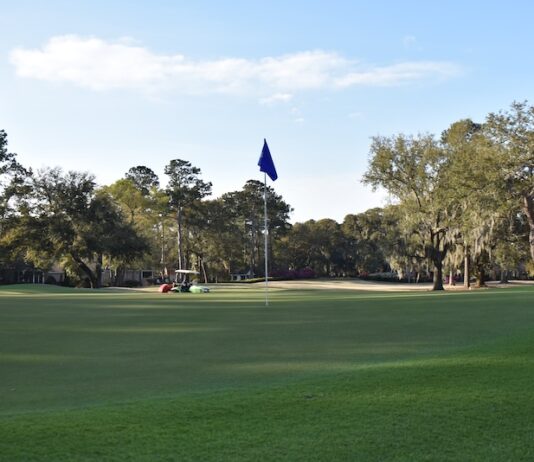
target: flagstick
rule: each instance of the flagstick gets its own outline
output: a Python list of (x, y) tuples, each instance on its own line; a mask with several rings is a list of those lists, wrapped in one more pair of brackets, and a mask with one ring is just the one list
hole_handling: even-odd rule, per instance
[(265, 306), (269, 306), (268, 293), (268, 230), (267, 207), (267, 187), (266, 178), (268, 174), (264, 173), (264, 243), (265, 259), (264, 257), (265, 263)]

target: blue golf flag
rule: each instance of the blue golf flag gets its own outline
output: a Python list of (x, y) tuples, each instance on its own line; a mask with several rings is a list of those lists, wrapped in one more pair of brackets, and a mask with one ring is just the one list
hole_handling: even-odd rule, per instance
[(275, 166), (270, 153), (269, 148), (265, 139), (264, 140), (264, 144), (258, 164), (261, 172), (265, 172), (271, 179), (274, 182), (278, 177)]

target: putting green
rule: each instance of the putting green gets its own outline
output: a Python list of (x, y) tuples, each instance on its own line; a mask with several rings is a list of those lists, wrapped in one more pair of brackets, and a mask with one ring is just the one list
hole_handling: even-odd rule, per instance
[[(442, 453), (452, 458), (460, 454), (453, 420), (462, 419), (467, 432), (460, 440), (476, 439), (471, 455), (483, 454), (484, 438), (475, 435), (477, 426), (506, 425), (506, 435), (495, 441), (495, 454), (518, 459), (517, 447), (531, 448), (524, 432), (531, 428), (521, 413), (534, 408), (528, 393), (522, 389), (534, 376), (530, 356), (534, 323), (534, 291), (531, 287), (463, 293), (380, 293), (316, 290), (296, 291), (272, 290), (270, 307), (263, 306), (263, 290), (215, 289), (205, 295), (82, 291), (70, 289), (13, 286), (0, 289), (0, 460), (73, 460), (154, 460), (154, 453), (175, 460), (250, 460), (262, 453), (265, 460), (354, 460), (355, 453), (369, 460), (414, 460), (410, 455), (435, 454), (435, 431), (451, 449)], [(415, 424), (423, 422), (425, 414), (432, 428), (416, 429)], [(382, 439), (385, 445), (379, 452), (371, 449)], [(396, 414), (403, 424), (392, 431)], [(378, 438), (386, 426), (393, 434)], [(332, 444), (316, 444), (328, 435)], [(319, 432), (318, 438), (306, 432)]]

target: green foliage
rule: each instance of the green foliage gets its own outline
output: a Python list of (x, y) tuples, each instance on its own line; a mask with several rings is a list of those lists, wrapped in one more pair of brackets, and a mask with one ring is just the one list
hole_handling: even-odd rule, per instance
[(25, 180), (31, 172), (20, 165), (16, 158), (16, 154), (8, 151), (8, 145), (7, 134), (4, 130), (0, 130), (0, 234), (2, 230), (2, 221), (6, 216), (10, 210), (10, 201), (25, 190)]
[[(165, 192), (157, 188), (158, 181), (149, 175), (149, 181), (138, 178), (131, 179), (132, 171), (136, 172), (150, 170), (145, 167), (136, 167), (129, 170), (128, 178), (121, 179), (110, 185), (103, 187), (100, 191), (109, 195), (118, 206), (125, 218), (138, 234), (142, 236), (147, 243), (149, 248), (143, 255), (139, 255), (133, 262), (130, 258), (129, 264), (135, 263), (135, 267), (151, 268), (164, 267), (171, 256), (168, 249), (172, 247), (171, 232), (173, 221), (169, 216), (168, 203), (169, 199)], [(120, 259), (108, 263), (114, 270), (116, 275), (113, 283), (119, 285), (124, 283), (123, 278), (126, 262)]]
[[(241, 190), (223, 194), (219, 203), (221, 210), (221, 217), (226, 223), (226, 234), (229, 254), (233, 257), (228, 263), (228, 267), (234, 271), (242, 269), (251, 270), (256, 274), (263, 274), (264, 258), (263, 252), (264, 242), (264, 184), (254, 180), (248, 180)], [(266, 190), (267, 196), (268, 219), (270, 248), (276, 245), (279, 240), (290, 230), (289, 215), (291, 208), (269, 185)], [(278, 256), (275, 256), (274, 261), (276, 265)], [(270, 260), (273, 265), (272, 255)], [(231, 251), (232, 246), (235, 250)]]
[(449, 153), (430, 135), (411, 137), (399, 135), (392, 137), (374, 137), (371, 147), (371, 158), (368, 170), (364, 176), (364, 182), (376, 188), (380, 186), (384, 188), (398, 201), (399, 217), (399, 225), (406, 235), (419, 239), (419, 253), (416, 258), (426, 258), (433, 263), (434, 271), (434, 290), (442, 290), (442, 268), (445, 257), (450, 248), (450, 243), (447, 233), (458, 212), (456, 204), (450, 201), (448, 196), (447, 171), (449, 164)]
[[(370, 148), (371, 157), (364, 181), (375, 188), (380, 187), (390, 192), (391, 204), (383, 208), (346, 216), (342, 224), (330, 219), (289, 224), (290, 207), (272, 187), (267, 187), (270, 271), (293, 271), (310, 267), (320, 276), (348, 276), (394, 270), (403, 278), (434, 276), (434, 289), (442, 289), (443, 272), (465, 270), (465, 281), (471, 280), (470, 271), (474, 271), (481, 285), (489, 272), (521, 272), (530, 255), (534, 260), (534, 108), (526, 102), (514, 102), (508, 111), (489, 114), (483, 124), (464, 119), (452, 123), (438, 138), (431, 134), (380, 136), (373, 138)], [(130, 168), (123, 179), (97, 190), (92, 175), (49, 169), (32, 177), (16, 160), (16, 155), (7, 150), (7, 134), (0, 130), (0, 262), (5, 266), (34, 265), (44, 269), (62, 263), (73, 278), (91, 279), (94, 286), (103, 265), (115, 270), (115, 285), (122, 281), (127, 265), (161, 270), (162, 274), (173, 276), (175, 267), (198, 269), (206, 280), (227, 280), (231, 272), (251, 271), (261, 277), (265, 259), (263, 247), (264, 229), (263, 204), (264, 184), (250, 179), (241, 190), (229, 192), (213, 200), (208, 200), (213, 185), (201, 178), (201, 170), (184, 159), (172, 159), (164, 169), (169, 183), (162, 189), (157, 175), (145, 165)]]
[(487, 117), (487, 131), (496, 151), (500, 152), (500, 169), (502, 181), (511, 197), (520, 205), (521, 209), (528, 221), (529, 227), (529, 241), (531, 257), (534, 261), (534, 106), (530, 106), (525, 102), (514, 102), (508, 112), (492, 113)]
[(102, 187), (102, 192), (109, 194), (119, 205), (127, 219), (133, 224), (137, 222), (145, 211), (150, 207), (150, 201), (136, 185), (131, 179), (121, 179), (108, 186)]
[(200, 178), (201, 172), (200, 168), (192, 166), (191, 162), (180, 159), (174, 159), (169, 162), (164, 171), (169, 178), (166, 191), (170, 199), (170, 204), (176, 211), (185, 207), (191, 207), (199, 200), (211, 194), (212, 182), (205, 182)]
[(31, 172), (20, 165), (16, 158), (16, 154), (8, 151), (8, 145), (7, 134), (4, 130), (0, 130), (0, 265), (13, 264), (20, 256), (20, 250), (14, 247), (13, 242), (9, 239), (8, 235), (16, 217), (17, 208), (26, 209), (27, 205), (22, 199), (23, 195), (28, 192), (27, 180)]
[(169, 201), (168, 203), (171, 211), (176, 214), (176, 220), (177, 248), (178, 252), (177, 259), (177, 268), (181, 269), (185, 268), (188, 257), (186, 238), (187, 234), (184, 230), (188, 228), (190, 222), (194, 217), (203, 198), (210, 195), (212, 186), (211, 182), (204, 182), (200, 177), (201, 173), (201, 169), (193, 166), (189, 161), (178, 159), (174, 159), (169, 162), (164, 171), (169, 178), (168, 184), (166, 190)]
[[(514, 103), (508, 113), (490, 114), (484, 124), (478, 124), (468, 119), (455, 122), (443, 133), (439, 142), (430, 135), (411, 137), (402, 135), (374, 138), (371, 147), (371, 159), (364, 181), (374, 187), (382, 186), (395, 198), (398, 220), (397, 233), (387, 254), (390, 265), (396, 269), (422, 267), (423, 258), (431, 262), (434, 275), (434, 289), (442, 288), (442, 268), (445, 263), (450, 270), (455, 271), (465, 259), (476, 272), (478, 284), (483, 285), (486, 274), (496, 262), (503, 270), (515, 263), (516, 269), (524, 257), (524, 233), (512, 225), (522, 210), (530, 228), (530, 250), (534, 259), (534, 109), (525, 103)], [(468, 272), (464, 280), (471, 279)]]
[(358, 274), (367, 273), (371, 273), (386, 269), (392, 253), (392, 247), (396, 241), (393, 235), (397, 229), (397, 219), (392, 219), (391, 213), (388, 213), (391, 209), (374, 208), (357, 215), (347, 215), (344, 220), (341, 229), (347, 241), (346, 245), (347, 249), (346, 259), (349, 261)]
[(86, 173), (73, 172), (63, 173), (60, 168), (42, 170), (33, 179), (33, 190), (32, 195), (33, 207), (31, 213), (21, 216), (9, 237), (26, 250), (26, 258), (45, 268), (49, 268), (53, 262), (62, 261), (73, 269), (75, 274), (84, 274), (89, 280), (92, 288), (99, 286), (104, 254), (111, 260), (118, 259), (129, 261), (139, 256), (147, 250), (147, 244), (123, 218), (115, 203), (105, 192), (98, 193), (95, 188), (94, 178)]
[(135, 186), (138, 191), (144, 196), (148, 196), (153, 189), (157, 189), (159, 186), (159, 179), (155, 172), (149, 168), (145, 166), (137, 166), (129, 169), (125, 176), (126, 179), (131, 181)]
[(345, 274), (345, 241), (341, 227), (338, 223), (330, 219), (323, 219), (318, 221), (312, 220), (295, 224), (286, 238), (283, 242), (282, 252), (291, 269), (311, 268), (320, 276), (340, 276)]

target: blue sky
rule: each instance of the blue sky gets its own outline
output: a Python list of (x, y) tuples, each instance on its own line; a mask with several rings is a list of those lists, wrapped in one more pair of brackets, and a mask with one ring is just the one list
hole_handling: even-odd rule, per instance
[(3, 2), (0, 18), (0, 128), (8, 132), (11, 150), (18, 153), (20, 161), (35, 168), (58, 165), (64, 168), (94, 172), (100, 184), (112, 183), (134, 165), (145, 165), (156, 171), (164, 182), (163, 167), (173, 158), (187, 159), (202, 169), (204, 179), (212, 181), (215, 195), (241, 188), (248, 179), (263, 179), (256, 166), (263, 140), (267, 138), (280, 177), (273, 186), (294, 207), (293, 222), (330, 217), (342, 222), (344, 215), (384, 204), (385, 195), (359, 184), (367, 165), (370, 137), (377, 135), (439, 133), (456, 120), (467, 117), (481, 122), (487, 113), (507, 108), (513, 100), (533, 100), (534, 5), (526, 1), (459, 1), (437, 2), (407, 1), (147, 1), (31, 1)]

